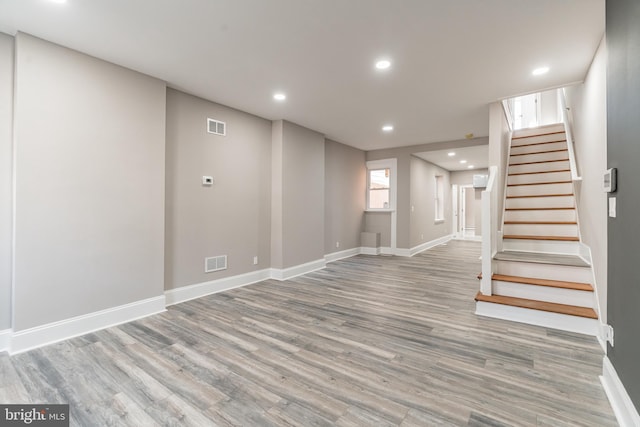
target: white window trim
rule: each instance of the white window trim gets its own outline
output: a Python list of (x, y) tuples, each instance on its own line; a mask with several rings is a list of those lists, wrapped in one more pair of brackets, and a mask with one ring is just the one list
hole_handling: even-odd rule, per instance
[[(366, 208), (366, 211), (371, 212), (393, 212), (396, 210), (397, 202), (397, 161), (396, 157), (391, 159), (385, 159), (366, 162), (367, 172)], [(369, 189), (370, 183), (369, 181), (370, 177), (369, 170), (379, 170), (381, 169), (389, 169), (390, 178), (389, 187), (390, 196), (389, 203), (389, 208), (380, 208), (382, 209), (369, 208)]]

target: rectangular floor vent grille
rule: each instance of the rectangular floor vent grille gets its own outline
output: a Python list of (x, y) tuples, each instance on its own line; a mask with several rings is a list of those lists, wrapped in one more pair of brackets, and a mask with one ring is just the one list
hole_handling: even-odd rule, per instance
[(221, 256), (205, 258), (205, 272), (212, 272), (227, 269), (227, 258), (226, 254)]

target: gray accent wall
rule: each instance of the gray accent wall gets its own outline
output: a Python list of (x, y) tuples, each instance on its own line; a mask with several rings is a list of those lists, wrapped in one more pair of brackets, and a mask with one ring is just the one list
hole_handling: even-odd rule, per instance
[(584, 83), (566, 88), (567, 106), (573, 119), (573, 134), (576, 159), (582, 181), (576, 188), (581, 238), (584, 243), (590, 247), (600, 310), (600, 321), (606, 324), (608, 320), (607, 310), (607, 194), (602, 190), (604, 173), (607, 168), (606, 77), (606, 44), (603, 38), (592, 62)]
[(0, 33), (0, 331), (11, 328), (12, 237), (12, 171), (13, 167), (12, 150), (13, 95), (14, 53), (14, 38), (10, 36)]
[[(410, 249), (422, 244), (451, 234), (452, 227), (451, 220), (452, 215), (451, 211), (452, 207), (450, 176), (450, 172), (415, 156), (411, 156), (410, 161)], [(435, 176), (443, 176), (444, 210), (444, 221), (435, 221), (435, 205), (436, 191)]]
[[(361, 150), (327, 139), (325, 143), (325, 243), (324, 252), (327, 254), (360, 247), (360, 234), (364, 226), (366, 175), (365, 152)], [(339, 241), (339, 247), (335, 246)]]
[[(167, 92), (166, 119), (166, 206), (165, 289), (172, 289), (269, 268), (271, 263), (271, 121), (267, 120), (169, 88)], [(228, 269), (209, 273), (204, 272), (204, 258), (227, 254)], [(226, 122), (226, 136), (207, 133), (207, 118)], [(212, 186), (203, 185), (202, 176), (213, 176), (214, 182)], [(253, 263), (257, 255), (258, 265)]]
[(638, 269), (640, 262), (640, 229), (638, 225), (640, 210), (640, 27), (640, 3), (636, 0), (606, 0), (606, 36), (608, 57), (607, 80), (607, 150), (608, 166), (618, 168), (617, 192), (611, 195), (617, 197), (617, 218), (608, 218), (608, 319), (615, 332), (615, 346), (608, 345), (608, 355), (636, 408), (640, 409), (640, 370), (637, 365), (640, 360), (640, 283)]
[(272, 130), (272, 166), (276, 172), (272, 187), (272, 251), (272, 268), (283, 269), (324, 259), (325, 235), (325, 177), (325, 160), (324, 135), (287, 121), (275, 121)]
[(161, 81), (19, 32), (16, 37), (15, 125), (16, 175), (15, 269), (13, 329), (18, 331), (146, 299), (163, 296), (165, 109), (165, 84)]

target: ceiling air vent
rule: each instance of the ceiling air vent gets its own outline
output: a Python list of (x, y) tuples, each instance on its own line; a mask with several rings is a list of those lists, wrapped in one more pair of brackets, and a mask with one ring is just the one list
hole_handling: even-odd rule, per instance
[(205, 273), (212, 272), (227, 269), (227, 258), (226, 254), (221, 256), (205, 258)]
[(226, 134), (226, 124), (227, 123), (209, 118), (207, 120), (207, 129), (208, 133), (212, 133), (218, 135), (225, 136)]

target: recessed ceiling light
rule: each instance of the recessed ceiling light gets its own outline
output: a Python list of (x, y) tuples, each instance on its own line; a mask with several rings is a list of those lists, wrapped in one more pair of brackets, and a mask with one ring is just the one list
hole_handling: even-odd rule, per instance
[(278, 93), (274, 94), (273, 98), (278, 101), (282, 101), (286, 99), (286, 95), (282, 93)]
[(62, 4), (67, 3), (67, 0), (49, 0), (53, 3)]
[(375, 67), (380, 70), (388, 69), (391, 65), (391, 62), (388, 60), (380, 60), (376, 62)]
[(460, 160), (460, 163), (463, 164), (467, 163), (467, 160)]
[(395, 128), (391, 125), (384, 125), (382, 128), (383, 131), (388, 132), (392, 131)]
[(532, 74), (535, 76), (546, 74), (549, 70), (549, 67), (545, 67), (547, 66), (543, 67), (537, 68), (532, 71)]
[(467, 165), (468, 169), (473, 169), (474, 167), (474, 165), (468, 165), (468, 167)]
[(449, 151), (448, 156), (451, 157), (455, 156), (456, 153), (454, 152), (450, 152)]

